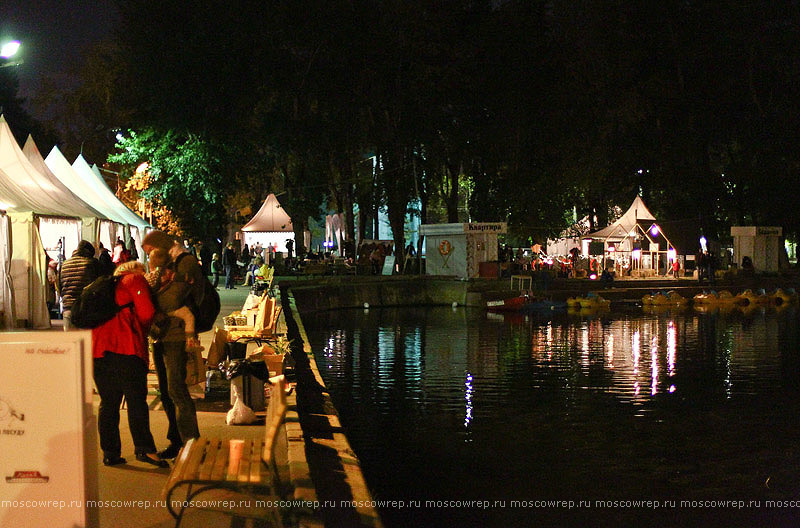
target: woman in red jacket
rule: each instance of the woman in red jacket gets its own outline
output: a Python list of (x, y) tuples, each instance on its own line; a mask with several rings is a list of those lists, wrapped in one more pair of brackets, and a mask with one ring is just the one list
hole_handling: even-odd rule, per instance
[(159, 459), (149, 424), (149, 408), (146, 401), (147, 391), (147, 377), (149, 361), (147, 334), (156, 311), (144, 273), (143, 265), (135, 260), (117, 266), (113, 275), (121, 277), (116, 287), (115, 300), (119, 306), (132, 305), (122, 309), (110, 320), (92, 330), (93, 352), (93, 374), (100, 400), (98, 426), (101, 447), (104, 455), (103, 463), (108, 466), (123, 464), (127, 461), (121, 457), (121, 445), (119, 429), (120, 409), (123, 395), (127, 403), (129, 428), (134, 442), (136, 459), (158, 467), (168, 467), (167, 463)]

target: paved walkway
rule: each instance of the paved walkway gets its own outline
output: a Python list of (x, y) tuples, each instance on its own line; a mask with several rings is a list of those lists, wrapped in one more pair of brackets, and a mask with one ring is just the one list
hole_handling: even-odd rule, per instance
[[(156, 468), (135, 460), (134, 449), (127, 425), (127, 413), (123, 409), (121, 416), (122, 455), (128, 460), (127, 464), (108, 468), (102, 464), (102, 456), (98, 448), (97, 458), (99, 499), (107, 506), (99, 510), (99, 528), (150, 528), (174, 526), (174, 521), (162, 501), (161, 493), (170, 470)], [(197, 414), (201, 434), (223, 438), (256, 438), (264, 435), (264, 425), (227, 426), (225, 412), (199, 412)], [(229, 526), (229, 517), (213, 512), (193, 510), (184, 518), (183, 527)], [(222, 307), (220, 316), (226, 315), (241, 308), (247, 296), (249, 289), (245, 287), (238, 287), (234, 290), (219, 289)], [(163, 411), (158, 407), (150, 413), (151, 429), (158, 449), (168, 446), (166, 434), (168, 423)], [(213, 332), (206, 332), (199, 337), (208, 351)], [(203, 399), (202, 384), (192, 388), (193, 396)], [(95, 413), (99, 404), (99, 397), (95, 396)], [(155, 374), (150, 380), (155, 385)], [(221, 317), (217, 324), (222, 325)]]

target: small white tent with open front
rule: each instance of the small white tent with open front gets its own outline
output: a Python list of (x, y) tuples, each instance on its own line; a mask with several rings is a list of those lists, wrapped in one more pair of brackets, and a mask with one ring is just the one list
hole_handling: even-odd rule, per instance
[(291, 218), (278, 201), (274, 193), (270, 193), (263, 203), (260, 209), (246, 225), (241, 228), (243, 235), (243, 242), (247, 244), (252, 248), (258, 241), (265, 248), (271, 245), (277, 246), (277, 251), (282, 252), (285, 248), (287, 239), (294, 240), (294, 230)]
[(111, 208), (123, 219), (124, 223), (128, 226), (126, 236), (121, 237), (127, 245), (128, 237), (134, 238), (137, 247), (136, 248), (141, 260), (145, 257), (141, 245), (141, 241), (147, 228), (152, 228), (152, 226), (139, 216), (128, 208), (108, 187), (98, 169), (93, 169), (88, 163), (82, 155), (78, 156), (71, 166), (75, 171), (84, 181), (88, 185), (95, 189)]
[[(63, 249), (65, 256), (69, 257), (76, 248), (81, 239), (89, 241), (96, 246), (99, 240), (101, 222), (109, 222), (108, 218), (102, 213), (98, 211), (75, 194), (57, 178), (46, 164), (37, 146), (32, 137), (28, 136), (22, 151), (33, 166), (48, 184), (59, 191), (59, 200), (69, 205), (80, 216), (82, 224), (79, 233), (65, 236)], [(40, 223), (40, 235), (45, 246), (49, 251), (63, 234), (49, 223)]]
[(96, 213), (66, 188), (52, 183), (47, 177), (37, 170), (16, 142), (5, 119), (0, 116), (0, 209), (6, 212), (6, 239), (1, 241), (11, 252), (4, 252), (3, 269), (3, 311), (7, 326), (14, 327), (18, 321), (35, 328), (45, 328), (49, 326), (49, 316), (46, 304), (46, 267), (45, 246), (42, 241), (41, 230), (52, 234), (54, 244), (63, 236), (64, 240), (80, 239), (83, 218), (95, 218)]
[(55, 145), (51, 151), (45, 159), (45, 163), (59, 181), (90, 204), (110, 221), (101, 221), (98, 239), (107, 249), (112, 250), (117, 237), (124, 238), (126, 221), (114, 208), (109, 205), (104, 197), (91, 186), (84, 182), (80, 175), (73, 169), (71, 165)]

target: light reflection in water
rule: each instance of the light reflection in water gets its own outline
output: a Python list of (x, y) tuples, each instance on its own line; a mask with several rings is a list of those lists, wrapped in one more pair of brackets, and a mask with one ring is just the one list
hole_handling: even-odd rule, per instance
[(667, 332), (667, 354), (668, 376), (672, 378), (675, 374), (675, 368), (677, 344), (677, 333), (674, 321), (670, 321)]
[(658, 343), (657, 336), (653, 336), (651, 343), (651, 379), (652, 377), (651, 386), (651, 395), (656, 395), (658, 388), (658, 374), (659, 370), (658, 359)]
[(614, 366), (614, 334), (609, 334), (607, 342), (607, 350), (608, 368), (613, 370)]
[(472, 375), (468, 370), (466, 374), (465, 389), (465, 416), (464, 427), (468, 428), (472, 419), (472, 413), (473, 407), (472, 403), (473, 395), (473, 384), (472, 386), (473, 379)]
[[(500, 320), (466, 318), (463, 310), (447, 310), (460, 330), (451, 328), (439, 315), (435, 322), (395, 325), (390, 322), (369, 330), (361, 321), (351, 327), (323, 331), (315, 346), (321, 371), (342, 379), (351, 389), (368, 391), (361, 397), (376, 404), (390, 404), (379, 413), (392, 416), (407, 404), (397, 404), (398, 397), (423, 413), (432, 406), (438, 411), (453, 412), (463, 434), (475, 428), (477, 416), (499, 412), (511, 391), (523, 402), (528, 398), (555, 398), (572, 404), (595, 392), (609, 395), (637, 408), (631, 413), (638, 417), (652, 411), (654, 403), (681, 393), (681, 402), (753, 393), (753, 387), (780, 383), (780, 351), (787, 347), (777, 345), (777, 323), (748, 319), (719, 320), (699, 315), (633, 316), (537, 321), (536, 317)], [(771, 347), (768, 376), (762, 375), (767, 367), (756, 354), (766, 346)], [(649, 354), (641, 350), (643, 343), (649, 344)], [(522, 397), (513, 392), (525, 388)], [(479, 393), (481, 406), (474, 406)], [(490, 422), (481, 418), (480, 427)], [(362, 318), (374, 317), (373, 311)]]

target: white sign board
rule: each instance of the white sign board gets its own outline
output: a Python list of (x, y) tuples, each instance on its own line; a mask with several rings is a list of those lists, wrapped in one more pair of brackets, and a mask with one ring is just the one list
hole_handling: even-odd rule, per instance
[(394, 271), (395, 261), (395, 255), (386, 255), (385, 259), (383, 264), (382, 275), (392, 275)]
[(96, 424), (92, 410), (91, 332), (67, 332), (49, 331), (0, 333), (0, 356), (2, 363), (0, 374), (0, 453), (0, 526), (65, 528), (97, 526), (96, 510), (89, 501), (97, 500), (97, 467)]

